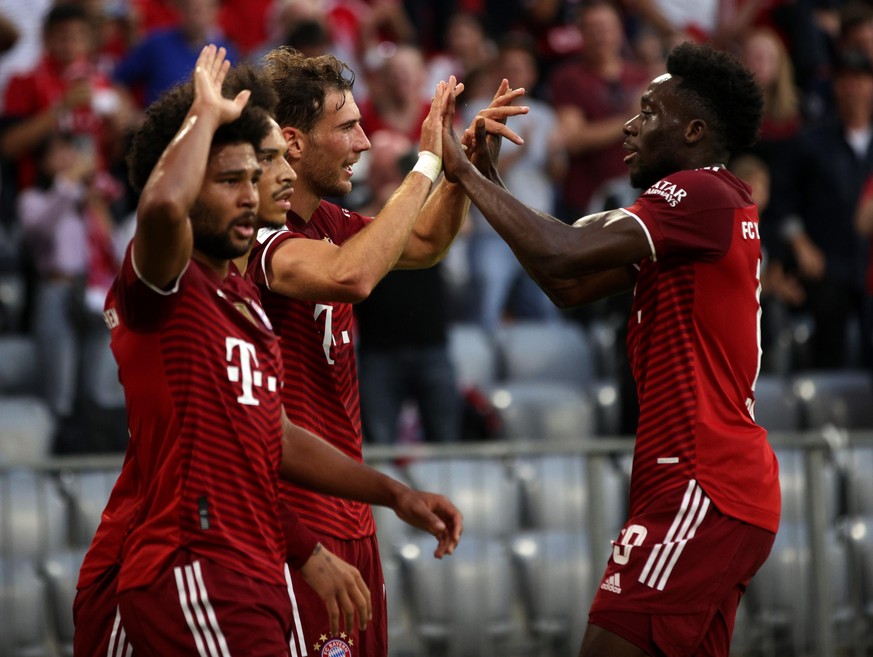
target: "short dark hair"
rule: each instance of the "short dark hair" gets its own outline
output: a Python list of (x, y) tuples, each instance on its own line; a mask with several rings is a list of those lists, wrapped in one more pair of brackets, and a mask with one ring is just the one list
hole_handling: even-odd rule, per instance
[(273, 86), (264, 73), (246, 62), (231, 67), (228, 71), (222, 86), (222, 93), (225, 97), (234, 98), (240, 91), (247, 90), (251, 92), (247, 105), (261, 108), (272, 116), (275, 112), (279, 98)]
[(326, 98), (329, 91), (352, 92), (356, 74), (347, 65), (332, 55), (328, 54), (312, 57), (308, 57), (293, 48), (282, 46), (267, 53), (262, 61), (263, 68), (279, 98), (275, 114), (276, 121), (283, 127), (290, 126), (305, 132), (311, 131), (324, 114)]
[(76, 3), (70, 2), (60, 2), (52, 7), (43, 19), (43, 32), (46, 32), (58, 25), (74, 21), (79, 21), (87, 23), (89, 21), (88, 14), (84, 7)]
[(678, 92), (687, 94), (694, 109), (704, 114), (710, 125), (721, 138), (724, 146), (731, 154), (751, 146), (757, 141), (763, 113), (763, 95), (751, 72), (732, 54), (708, 46), (685, 42), (673, 49), (667, 57), (667, 70), (670, 75), (681, 79), (677, 87)]
[[(131, 184), (137, 192), (142, 190), (164, 151), (175, 137), (182, 126), (194, 99), (194, 83), (190, 80), (173, 87), (164, 93), (147, 108), (144, 121), (133, 137), (131, 147), (127, 154), (128, 176)], [(212, 140), (212, 147), (240, 143), (250, 143), (257, 152), (262, 141), (269, 133), (269, 114), (262, 108), (248, 102), (236, 120), (221, 125), (216, 131)], [(223, 87), (223, 94), (229, 95), (227, 89)]]

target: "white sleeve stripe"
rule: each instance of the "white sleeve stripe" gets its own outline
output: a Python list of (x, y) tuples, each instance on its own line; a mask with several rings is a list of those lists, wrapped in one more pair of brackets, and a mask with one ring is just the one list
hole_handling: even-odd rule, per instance
[(653, 240), (649, 231), (647, 227), (644, 223), (639, 216), (631, 212), (625, 208), (620, 209), (627, 214), (632, 217), (637, 221), (644, 231), (651, 251), (651, 256), (653, 261), (657, 261), (657, 256), (654, 245)]
[(195, 561), (193, 565), (194, 576), (196, 580), (201, 600), (210, 624), (216, 636), (222, 657), (230, 657), (230, 652), (226, 640), (220, 627), (214, 610), (209, 599), (202, 573), (201, 566), (199, 561)]
[(137, 267), (134, 256), (133, 248), (131, 247), (130, 255), (133, 269), (139, 280), (140, 280), (150, 289), (160, 295), (165, 296), (170, 296), (178, 292), (180, 282), (190, 264), (190, 259), (183, 269), (176, 278), (173, 287), (167, 291), (154, 285), (145, 279), (140, 272)]
[(193, 637), (200, 657), (215, 657), (207, 651), (207, 650), (194, 619), (188, 600), (188, 594), (185, 582), (185, 578), (181, 567), (175, 567), (174, 571), (180, 602), (184, 617)]

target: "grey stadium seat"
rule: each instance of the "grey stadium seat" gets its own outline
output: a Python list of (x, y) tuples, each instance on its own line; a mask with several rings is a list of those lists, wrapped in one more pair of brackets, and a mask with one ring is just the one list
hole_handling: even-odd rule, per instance
[(65, 473), (61, 476), (60, 489), (67, 500), (70, 513), (71, 541), (74, 546), (88, 546), (93, 538), (101, 519), (102, 514), (121, 469), (106, 470), (78, 471), (74, 473)]
[(398, 551), (405, 585), (409, 594), (415, 627), (429, 654), (439, 657), (497, 655), (508, 654), (500, 648), (508, 639), (514, 625), (512, 617), (512, 573), (508, 551), (503, 541), (480, 535), (465, 535), (451, 558), (436, 560), (432, 555), (431, 537), (412, 540)]
[(584, 387), (597, 379), (595, 353), (585, 332), (580, 325), (567, 322), (538, 322), (526, 321), (501, 326), (496, 333), (497, 343), (504, 381), (562, 382)]
[(501, 421), (501, 437), (510, 440), (574, 440), (595, 436), (598, 432), (598, 414), (590, 395), (580, 388), (566, 383), (531, 381), (508, 381), (490, 391), (490, 399)]
[(72, 611), (79, 571), (85, 555), (86, 547), (68, 550), (63, 550), (49, 554), (42, 564), (42, 573), (46, 582), (46, 591), (50, 616), (54, 629), (54, 636), (57, 641), (61, 654), (65, 657), (73, 657), (73, 635), (74, 629)]
[(830, 424), (849, 429), (858, 428), (873, 428), (873, 381), (869, 372), (865, 370), (837, 370), (808, 372), (797, 376), (794, 381), (794, 390), (802, 401), (806, 428), (815, 429)]
[(761, 375), (756, 384), (754, 414), (756, 423), (770, 431), (796, 431), (802, 429), (801, 403), (799, 398), (795, 395), (790, 380), (777, 375)]
[(873, 446), (852, 446), (845, 451), (845, 466), (848, 512), (853, 515), (873, 516)]
[[(420, 490), (436, 491), (447, 496), (463, 514), (465, 527), (464, 542), (471, 533), (499, 537), (508, 536), (518, 529), (519, 523), (520, 492), (516, 481), (504, 465), (494, 460), (458, 457), (445, 459), (424, 460), (408, 464), (406, 469), (411, 485)], [(428, 552), (433, 553), (433, 545)]]
[(11, 464), (32, 463), (48, 457), (51, 453), (57, 422), (47, 404), (40, 398), (32, 396), (0, 396), (0, 463)]
[(525, 609), (534, 635), (550, 649), (549, 654), (577, 654), (587, 622), (587, 613), (595, 593), (598, 580), (602, 573), (599, 565), (595, 568), (589, 550), (589, 538), (581, 528), (574, 531), (544, 530), (524, 532), (512, 541), (512, 554), (514, 566), (517, 570)]
[(0, 556), (37, 558), (59, 548), (66, 543), (68, 534), (67, 510), (55, 482), (50, 476), (23, 470), (0, 473)]
[(496, 348), (494, 342), (489, 334), (477, 324), (465, 323), (456, 323), (449, 327), (449, 353), (455, 369), (459, 386), (462, 390), (466, 388), (486, 389), (496, 381), (498, 374), (498, 364)]
[(12, 334), (8, 335), (0, 335), (0, 393), (6, 395), (21, 396), (26, 395), (37, 396), (40, 391), (38, 376), (39, 372), (36, 343), (32, 336)]
[(32, 559), (20, 558), (0, 558), (0, 655), (7, 657), (53, 657), (53, 652), (48, 644), (48, 637), (45, 608), (45, 584), (39, 577)]

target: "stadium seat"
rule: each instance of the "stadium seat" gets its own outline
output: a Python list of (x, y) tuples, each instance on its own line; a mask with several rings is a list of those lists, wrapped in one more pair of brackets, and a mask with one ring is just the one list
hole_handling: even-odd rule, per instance
[[(391, 555), (395, 547), (405, 542), (412, 530), (409, 525), (399, 518), (393, 510), (387, 507), (374, 505), (372, 509), (377, 529), (377, 535), (382, 556)], [(401, 469), (393, 465), (385, 463), (373, 464), (376, 469), (392, 478), (408, 485), (409, 482)]]
[[(536, 457), (524, 457), (516, 463), (516, 471), (520, 482), (522, 497), (522, 516), (525, 527), (534, 529), (574, 531), (583, 528), (591, 528), (598, 519), (596, 511), (591, 508), (589, 470), (589, 461), (585, 456), (577, 454), (552, 454)], [(610, 461), (602, 471), (603, 480), (600, 488), (601, 498), (606, 505), (603, 511), (604, 530), (609, 537), (616, 536), (626, 517), (626, 484), (623, 476), (616, 471)]]
[(16, 396), (36, 396), (40, 394), (39, 377), (39, 370), (35, 340), (31, 336), (25, 335), (8, 334), (0, 336), (0, 394)]
[(498, 347), (499, 361), (502, 365), (503, 381), (559, 382), (584, 387), (597, 379), (595, 352), (583, 328), (576, 324), (568, 322), (539, 322), (525, 321), (500, 326), (495, 335)]
[(873, 446), (853, 446), (844, 450), (848, 514), (855, 515), (873, 516)]
[(840, 428), (853, 429), (873, 429), (873, 381), (869, 372), (865, 370), (807, 371), (797, 376), (793, 383), (795, 394), (801, 399), (805, 428), (816, 429), (831, 424)]
[(774, 375), (761, 375), (757, 381), (754, 394), (755, 398), (754, 414), (756, 423), (769, 431), (780, 432), (796, 431), (802, 429), (801, 403), (799, 398), (794, 394), (790, 381), (782, 376)]
[(73, 636), (74, 628), (72, 614), (72, 607), (75, 596), (79, 570), (85, 555), (86, 547), (50, 553), (42, 565), (42, 573), (45, 578), (49, 615), (54, 628), (53, 633), (62, 657), (73, 657)]
[[(406, 469), (411, 484), (418, 489), (438, 492), (447, 496), (464, 515), (465, 538), (472, 533), (496, 537), (506, 537), (516, 531), (519, 525), (520, 492), (516, 481), (504, 465), (495, 460), (457, 457), (453, 458), (417, 461), (408, 464)], [(433, 552), (434, 546), (429, 544), (428, 555)], [(435, 540), (428, 535), (429, 541)]]
[(477, 324), (465, 323), (457, 323), (450, 326), (449, 331), (449, 353), (455, 369), (458, 383), (460, 389), (473, 388), (483, 390), (493, 385), (498, 375), (498, 366), (497, 355), (494, 343), (489, 334)]
[(598, 432), (598, 419), (595, 405), (590, 396), (580, 388), (566, 383), (527, 380), (504, 382), (490, 392), (490, 399), (501, 421), (501, 437), (510, 440), (574, 440), (595, 436)]
[(513, 620), (513, 579), (508, 551), (503, 541), (484, 536), (467, 533), (450, 559), (437, 560), (432, 557), (431, 537), (413, 539), (399, 550), (401, 570), (410, 601), (414, 625), (425, 647), (426, 654), (443, 657), (462, 656), (496, 656), (509, 654), (501, 648), (517, 625)]
[(582, 528), (571, 531), (545, 530), (520, 533), (512, 542), (511, 550), (514, 566), (518, 573), (520, 589), (532, 634), (541, 642), (545, 642), (546, 654), (572, 655), (577, 653), (587, 622), (587, 613), (595, 593), (600, 571), (595, 572), (589, 549), (589, 539)]
[[(793, 523), (806, 523), (808, 517), (807, 504), (807, 493), (809, 489), (806, 474), (805, 451), (801, 449), (779, 448), (774, 450), (779, 464), (779, 475), (782, 494), (782, 520)], [(815, 502), (824, 504), (826, 521), (832, 527), (837, 518), (842, 512), (841, 504), (840, 481), (835, 465), (826, 461), (822, 475), (825, 498)]]
[(63, 473), (60, 480), (60, 489), (67, 501), (69, 511), (72, 545), (84, 547), (89, 545), (101, 520), (101, 516), (120, 472), (120, 468), (104, 470), (78, 471), (74, 473)]
[(54, 657), (49, 643), (45, 609), (45, 585), (38, 575), (33, 561), (27, 558), (0, 558), (0, 655), (7, 657)]
[(48, 457), (51, 453), (57, 424), (56, 419), (45, 401), (35, 396), (0, 396), (0, 464), (21, 464), (32, 463)]
[[(749, 611), (769, 650), (763, 654), (785, 654), (794, 646), (800, 649), (799, 654), (807, 654), (813, 639), (814, 620), (811, 602), (813, 593), (809, 531), (805, 524), (782, 520), (770, 557), (751, 581), (748, 590)], [(832, 611), (830, 620), (836, 626), (851, 618), (847, 550), (845, 544), (838, 540), (836, 529), (830, 528), (824, 533), (829, 587), (817, 594), (828, 596), (828, 604)]]
[(68, 526), (65, 503), (52, 477), (42, 473), (20, 470), (0, 473), (0, 557), (15, 557), (38, 558), (65, 545), (68, 538)]

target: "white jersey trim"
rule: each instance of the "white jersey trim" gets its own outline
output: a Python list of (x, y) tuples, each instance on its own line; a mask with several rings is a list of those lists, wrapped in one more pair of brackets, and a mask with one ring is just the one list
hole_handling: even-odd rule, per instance
[(695, 480), (691, 480), (688, 484), (681, 506), (663, 542), (655, 545), (644, 568), (638, 579), (642, 584), (663, 591), (670, 575), (687, 542), (692, 539), (706, 515), (711, 501)]
[(133, 249), (131, 246), (130, 253), (132, 267), (137, 277), (150, 289), (160, 295), (165, 296), (170, 296), (178, 292), (181, 280), (190, 265), (190, 259), (176, 278), (173, 287), (168, 290), (161, 289), (148, 281), (143, 277), (136, 264)]
[(619, 209), (632, 217), (639, 223), (645, 233), (651, 253), (651, 257), (653, 261), (657, 261), (657, 256), (653, 240), (647, 227), (639, 216), (625, 208), (621, 208)]
[(285, 575), (287, 588), (293, 611), (294, 625), (292, 629), (289, 644), (292, 657), (307, 657), (307, 652), (306, 643), (301, 621), (300, 612), (295, 593), (289, 567), (286, 562), (285, 567)]
[(130, 657), (133, 653), (133, 647), (128, 643), (125, 631), (121, 623), (120, 610), (116, 606), (116, 612), (107, 650), (107, 657)]
[(257, 240), (259, 244), (263, 244), (264, 248), (260, 260), (260, 266), (267, 289), (271, 290), (267, 268), (267, 254), (271, 242), (275, 240), (280, 234), (290, 232), (286, 226), (281, 228), (260, 228), (257, 234)]

